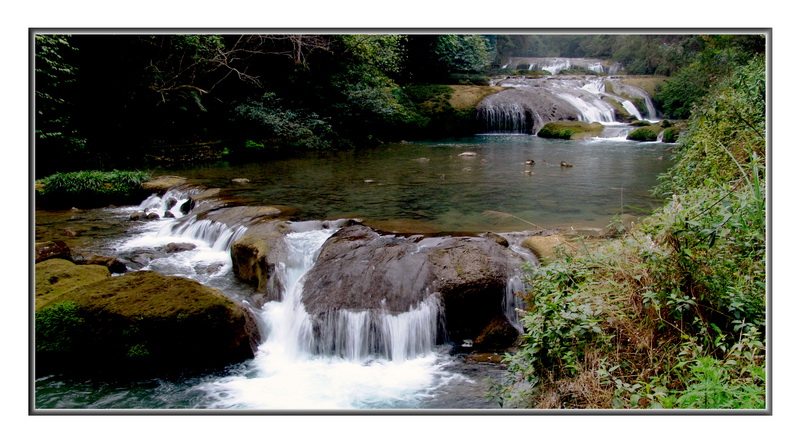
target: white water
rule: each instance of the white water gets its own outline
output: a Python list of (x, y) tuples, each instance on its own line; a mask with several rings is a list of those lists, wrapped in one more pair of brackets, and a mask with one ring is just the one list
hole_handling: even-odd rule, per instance
[[(657, 113), (650, 97), (646, 92), (638, 88), (624, 83), (618, 78), (587, 76), (576, 76), (533, 78), (516, 76), (493, 79), (490, 83), (494, 86), (499, 86), (523, 89), (539, 89), (549, 91), (557, 101), (574, 110), (557, 117), (547, 116), (550, 105), (545, 102), (532, 102), (528, 99), (514, 95), (504, 95), (504, 101), (485, 99), (479, 107), (479, 117), (489, 131), (510, 132), (526, 132), (531, 130), (531, 122), (537, 129), (549, 121), (572, 118), (585, 122), (598, 122), (605, 125), (617, 123), (617, 110), (609, 101), (618, 103), (631, 118), (638, 120), (657, 120)], [(624, 97), (641, 100), (647, 110), (644, 115), (632, 101)], [(606, 91), (607, 84), (612, 86), (614, 93)]]
[[(309, 409), (410, 408), (429, 396), (435, 388), (461, 376), (443, 371), (446, 360), (434, 351), (436, 321), (439, 315), (438, 304), (433, 297), (414, 310), (399, 314), (341, 311), (332, 314), (328, 324), (322, 326), (320, 335), (315, 335), (311, 320), (300, 299), (306, 273), (311, 267), (322, 244), (336, 230), (328, 229), (287, 234), (286, 240), (290, 252), (281, 269), (286, 287), (283, 300), (266, 303), (260, 313), (267, 339), (260, 345), (255, 357), (241, 373), (199, 386), (211, 401), (210, 408), (285, 409)], [(388, 356), (375, 356), (371, 344), (382, 341)]]
[[(288, 253), (285, 262), (278, 265), (279, 281), (284, 283), (283, 300), (267, 303), (256, 311), (264, 339), (254, 358), (227, 376), (207, 381), (195, 388), (205, 394), (198, 407), (219, 409), (304, 410), (383, 408), (415, 408), (424, 400), (432, 398), (435, 389), (454, 381), (469, 381), (466, 377), (443, 370), (452, 360), (443, 350), (437, 351), (436, 336), (441, 310), (438, 297), (433, 294), (409, 312), (397, 313), (340, 310), (334, 313), (314, 331), (312, 322), (301, 301), (305, 273), (312, 267), (322, 245), (337, 229), (316, 229), (299, 222), (293, 226), (302, 231), (287, 234), (286, 239)], [(188, 215), (180, 219), (164, 219), (146, 222), (136, 234), (114, 246), (119, 252), (159, 248), (171, 243), (192, 243), (196, 248), (154, 259), (144, 269), (189, 278), (227, 291), (242, 291), (241, 287), (232, 289), (227, 283), (231, 278), (230, 244), (244, 233), (244, 226), (233, 230), (222, 224)], [(164, 208), (159, 200), (151, 197), (138, 208)], [(242, 294), (234, 299), (243, 300)]]

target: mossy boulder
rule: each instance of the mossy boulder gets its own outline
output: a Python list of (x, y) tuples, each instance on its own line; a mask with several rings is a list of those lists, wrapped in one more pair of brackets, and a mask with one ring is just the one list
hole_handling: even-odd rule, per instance
[(677, 125), (667, 120), (656, 123), (652, 123), (645, 121), (637, 121), (632, 124), (638, 128), (630, 132), (626, 138), (629, 140), (640, 141), (657, 141), (660, 134), (662, 142), (671, 143), (676, 142), (679, 134), (683, 125)]
[(37, 310), (51, 304), (59, 299), (63, 294), (80, 287), (94, 284), (110, 277), (110, 270), (104, 265), (77, 265), (70, 261), (62, 258), (53, 258), (48, 260), (37, 263), (35, 267), (35, 305)]
[(108, 269), (102, 266), (78, 265), (54, 258), (36, 265), (36, 373), (77, 372), (82, 375), (118, 377), (123, 376), (162, 376), (177, 372), (214, 369), (251, 358), (259, 338), (255, 319), (245, 307), (229, 299), (220, 291), (182, 277), (165, 276), (152, 271), (140, 271), (108, 278)]
[(599, 136), (603, 129), (603, 125), (596, 122), (591, 123), (575, 121), (559, 121), (557, 122), (550, 122), (546, 124), (538, 131), (537, 136), (543, 138), (577, 140)]

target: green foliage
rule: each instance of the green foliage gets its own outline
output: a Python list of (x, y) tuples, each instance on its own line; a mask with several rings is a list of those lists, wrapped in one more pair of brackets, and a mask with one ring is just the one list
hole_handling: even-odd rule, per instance
[(527, 311), (521, 320), (525, 330), (525, 343), (518, 353), (506, 357), (513, 379), (495, 383), (494, 393), (502, 402), (525, 406), (541, 405), (544, 399), (556, 398), (556, 407), (761, 409), (766, 406), (765, 345), (762, 341), (766, 325), (766, 247), (765, 82), (764, 59), (754, 58), (732, 70), (728, 77), (719, 80), (691, 118), (675, 154), (676, 164), (662, 180), (661, 192), (673, 196), (665, 206), (623, 236), (584, 254), (572, 256), (528, 272)]
[(479, 71), (487, 66), (491, 58), (491, 50), (485, 37), (481, 35), (471, 34), (463, 34), (461, 35), (441, 35), (437, 37), (434, 50), (439, 60), (448, 71), (463, 72), (472, 72)]
[(81, 171), (65, 173), (56, 173), (45, 178), (40, 181), (43, 186), (37, 195), (46, 203), (66, 206), (79, 205), (102, 205), (114, 202), (121, 203), (140, 198), (139, 193), (142, 183), (150, 179), (149, 173), (137, 171)]
[(404, 44), (408, 38), (404, 35), (382, 34), (364, 34), (362, 35), (344, 35), (338, 36), (345, 48), (343, 52), (352, 59), (351, 63), (371, 66), (377, 72), (385, 74), (394, 74), (402, 71), (406, 51)]
[(67, 353), (73, 351), (87, 333), (86, 323), (82, 316), (78, 305), (73, 302), (63, 302), (45, 308), (36, 312), (35, 317), (35, 346), (37, 352), (50, 352)]
[[(246, 123), (249, 135), (264, 140), (271, 140), (274, 145), (317, 149), (330, 147), (332, 130), (329, 123), (312, 112), (306, 112), (284, 106), (282, 101), (274, 92), (266, 92), (258, 99), (249, 99), (235, 108), (237, 118)], [(251, 141), (249, 148), (263, 148), (263, 143)]]
[(627, 136), (627, 140), (642, 141), (657, 141), (657, 135), (652, 129), (648, 128), (637, 128), (629, 133)]
[(732, 36), (703, 36), (698, 40), (702, 48), (692, 62), (687, 64), (676, 74), (670, 77), (658, 91), (654, 99), (669, 117), (683, 119), (688, 118), (695, 107), (699, 105), (707, 97), (714, 97), (709, 91), (719, 82), (740, 66), (746, 64), (748, 60), (764, 60), (764, 36), (752, 35)]
[(36, 113), (35, 130), (37, 151), (40, 155), (53, 157), (53, 163), (62, 165), (72, 163), (73, 159), (83, 154), (86, 147), (86, 139), (80, 135), (72, 119), (75, 114), (75, 105), (70, 99), (78, 71), (70, 61), (76, 50), (70, 42), (70, 35), (36, 35), (35, 40), (35, 72), (36, 88), (35, 95)]
[[(742, 165), (749, 164), (754, 155), (762, 164), (766, 155), (766, 82), (765, 59), (755, 57), (723, 80), (712, 90), (703, 106), (696, 111), (676, 151), (676, 163), (662, 180), (656, 192), (667, 196), (691, 188), (712, 186), (738, 180), (743, 176)], [(764, 177), (761, 170), (760, 177)]]

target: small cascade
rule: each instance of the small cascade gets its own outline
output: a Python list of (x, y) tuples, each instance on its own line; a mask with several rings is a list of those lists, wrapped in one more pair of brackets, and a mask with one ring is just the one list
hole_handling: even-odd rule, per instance
[(189, 193), (185, 191), (170, 189), (161, 196), (154, 194), (147, 198), (139, 205), (138, 210), (147, 215), (156, 214), (162, 218), (170, 214), (174, 217), (180, 217), (184, 215), (182, 209), (184, 205), (189, 199)]
[[(657, 113), (650, 97), (644, 90), (624, 83), (621, 78), (615, 78), (592, 76), (559, 76), (534, 78), (519, 76), (492, 79), (490, 85), (510, 88), (486, 97), (477, 105), (477, 119), (482, 124), (484, 132), (509, 132), (534, 134), (548, 122), (576, 120), (589, 123), (597, 122), (607, 125), (629, 120), (652, 120), (657, 118)], [(633, 101), (640, 102), (647, 110), (645, 114)]]
[(555, 75), (567, 70), (576, 69), (595, 72), (601, 74), (613, 74), (623, 69), (622, 65), (618, 63), (610, 63), (606, 61), (598, 59), (555, 57), (512, 57), (501, 67), (504, 69), (526, 69), (530, 71), (546, 71)]
[(309, 231), (288, 233), (285, 239), (288, 251), (285, 261), (277, 268), (278, 280), (285, 285), (281, 300), (267, 303), (263, 308), (262, 321), (267, 330), (267, 341), (260, 347), (274, 353), (278, 350), (286, 357), (296, 359), (307, 357), (312, 351), (315, 342), (312, 322), (301, 301), (305, 274), (312, 267), (321, 247), (336, 229), (322, 229)]
[(531, 113), (526, 111), (523, 105), (516, 103), (503, 103), (496, 106), (479, 108), (477, 114), (478, 121), (482, 123), (484, 130), (488, 132), (505, 133), (529, 133), (532, 129), (532, 120)]
[(379, 311), (365, 310), (358, 311), (348, 310), (337, 310), (326, 315), (315, 326), (314, 350), (317, 354), (337, 356), (352, 361), (363, 361), (374, 358), (385, 359), (395, 362), (401, 362), (425, 356), (433, 352), (441, 325), (441, 305), (438, 295), (432, 294), (416, 307), (406, 312), (393, 314), (386, 310)]
[(172, 225), (165, 226), (158, 231), (158, 236), (169, 236), (186, 237), (192, 239), (202, 240), (210, 245), (213, 250), (218, 251), (228, 251), (231, 245), (246, 232), (247, 227), (241, 225), (234, 228), (229, 227), (225, 224), (207, 219), (200, 220), (195, 216), (191, 216)]
[(525, 305), (523, 301), (518, 295), (525, 293), (525, 286), (521, 277), (519, 276), (514, 276), (509, 279), (503, 300), (504, 312), (506, 318), (512, 326), (518, 330), (518, 332), (523, 333), (523, 327), (520, 320), (520, 314), (517, 310), (523, 309)]
[(576, 108), (578, 112), (577, 116), (577, 120), (584, 122), (590, 122), (610, 123), (615, 121), (615, 111), (613, 107), (601, 99), (599, 95), (587, 94), (577, 94), (573, 91), (564, 91), (555, 93), (562, 99)]

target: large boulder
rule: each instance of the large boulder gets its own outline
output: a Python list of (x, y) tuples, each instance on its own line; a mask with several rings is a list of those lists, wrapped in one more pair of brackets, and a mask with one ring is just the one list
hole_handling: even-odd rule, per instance
[(441, 300), (447, 339), (457, 343), (463, 340), (476, 338), (493, 322), (503, 322), (503, 300), (509, 279), (522, 262), (522, 258), (493, 239), (485, 237), (442, 237), (404, 236), (381, 234), (361, 224), (340, 229), (324, 244), (314, 265), (306, 275), (303, 288), (302, 301), (312, 319), (325, 319), (338, 310), (362, 311), (367, 310), (393, 314), (405, 312), (419, 306), (428, 296), (435, 295)]
[(36, 373), (43, 374), (62, 371), (114, 377), (151, 375), (160, 376), (178, 372), (217, 368), (251, 358), (259, 338), (255, 319), (247, 309), (227, 298), (222, 292), (185, 278), (164, 276), (152, 271), (140, 271), (108, 278), (108, 270), (105, 266), (77, 265), (61, 260), (54, 259), (36, 264)]

